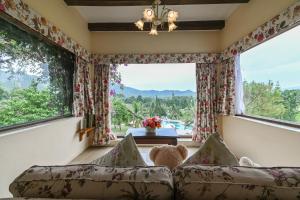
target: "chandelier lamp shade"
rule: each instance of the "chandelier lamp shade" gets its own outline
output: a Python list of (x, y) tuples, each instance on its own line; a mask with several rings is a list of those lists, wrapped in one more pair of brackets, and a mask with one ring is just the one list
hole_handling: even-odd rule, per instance
[(158, 35), (158, 30), (159, 26), (163, 31), (163, 29), (166, 22), (168, 25), (168, 31), (170, 32), (176, 29), (177, 27), (175, 23), (178, 17), (178, 12), (175, 11), (170, 9), (166, 8), (166, 5), (162, 6), (160, 0), (154, 0), (154, 1), (151, 8), (146, 8), (143, 13), (143, 18), (134, 23), (140, 31), (144, 29), (144, 23), (146, 22), (150, 23), (150, 27), (151, 29), (149, 33), (151, 35)]

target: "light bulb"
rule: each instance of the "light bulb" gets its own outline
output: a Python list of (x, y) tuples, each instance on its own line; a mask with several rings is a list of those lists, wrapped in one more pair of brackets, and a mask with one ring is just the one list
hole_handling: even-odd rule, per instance
[(172, 11), (172, 10), (168, 12), (168, 22), (175, 22), (177, 20), (178, 16), (178, 12), (174, 11)]
[(158, 35), (157, 28), (156, 26), (152, 26), (151, 30), (149, 34), (150, 35)]
[(154, 11), (152, 9), (148, 8), (146, 10), (145, 8), (143, 15), (145, 20), (147, 21), (151, 21), (154, 17)]
[(144, 24), (145, 23), (141, 20), (138, 20), (135, 24), (138, 28), (139, 30), (143, 30)]
[(170, 32), (176, 29), (177, 27), (173, 22), (171, 23), (169, 23), (169, 32)]

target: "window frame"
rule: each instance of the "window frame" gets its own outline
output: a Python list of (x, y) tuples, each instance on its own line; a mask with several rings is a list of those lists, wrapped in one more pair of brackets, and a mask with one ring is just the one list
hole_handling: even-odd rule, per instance
[[(45, 36), (29, 27), (21, 22), (15, 19), (7, 14), (3, 12), (0, 12), (0, 18), (17, 27), (22, 30), (28, 34), (32, 35), (37, 38), (37, 39), (50, 45), (52, 45), (65, 51), (67, 51), (73, 54), (76, 59), (76, 55), (72, 52), (71, 52), (67, 49), (59, 45)], [(27, 122), (17, 124), (3, 127), (0, 127), (0, 135), (5, 132), (8, 131), (26, 127), (28, 127), (43, 124), (49, 122), (58, 120), (68, 118), (74, 117), (73, 109), (71, 109), (71, 113), (70, 114), (66, 114), (62, 116), (51, 117), (49, 118)], [(74, 60), (74, 68), (73, 75), (74, 77), (76, 67), (75, 64), (76, 66), (75, 58)], [(74, 88), (72, 86), (71, 96), (73, 97)], [(70, 106), (74, 105), (73, 104), (73, 99), (72, 97), (72, 103)], [(74, 80), (72, 80), (72, 85), (74, 84)]]
[(236, 117), (240, 117), (244, 118), (257, 120), (259, 121), (266, 122), (279, 125), (295, 128), (296, 128), (300, 129), (300, 124), (295, 123), (282, 120), (281, 120), (270, 118), (265, 117), (257, 116), (242, 114), (235, 114)]
[[(284, 126), (294, 128), (300, 129), (300, 124), (278, 119), (259, 116), (250, 115), (242, 113), (243, 114), (235, 114), (235, 116), (244, 118), (248, 119), (252, 119), (260, 121)], [(298, 26), (300, 26), (300, 22), (298, 22), (284, 30), (279, 32), (271, 37), (267, 39), (261, 43), (257, 44), (246, 49), (243, 52), (239, 53), (239, 55), (264, 43), (267, 42), (272, 39)]]

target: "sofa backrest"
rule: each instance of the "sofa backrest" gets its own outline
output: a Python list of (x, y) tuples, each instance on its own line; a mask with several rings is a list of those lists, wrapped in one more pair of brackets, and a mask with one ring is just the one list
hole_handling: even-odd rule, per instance
[(60, 198), (105, 199), (148, 199), (169, 200), (173, 198), (173, 182), (172, 175), (169, 169), (165, 167), (140, 167), (122, 168), (102, 167), (91, 164), (85, 164), (83, 165), (51, 166), (33, 166), (21, 174), (10, 186), (10, 191), (14, 197), (48, 198)]
[(220, 166), (209, 166), (193, 165), (195, 166), (178, 167), (173, 175), (175, 191), (175, 199), (186, 200), (193, 200), (199, 199), (203, 200), (220, 199), (233, 199), (238, 200), (243, 199), (296, 199), (300, 198), (300, 168), (283, 167), (269, 168), (238, 167)]

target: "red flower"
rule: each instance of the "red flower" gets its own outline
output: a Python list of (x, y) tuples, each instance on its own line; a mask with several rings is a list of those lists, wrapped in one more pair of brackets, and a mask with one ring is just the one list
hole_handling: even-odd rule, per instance
[(4, 4), (0, 3), (0, 11), (5, 11), (5, 7)]
[(261, 34), (260, 32), (259, 36), (258, 34), (256, 38), (258, 42), (262, 42), (265, 38), (262, 32)]

